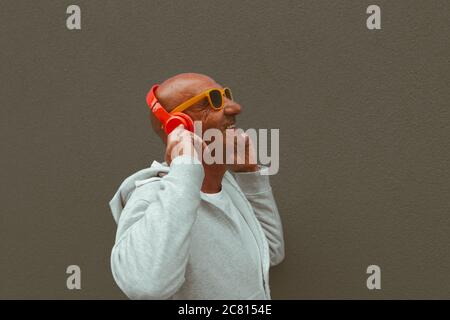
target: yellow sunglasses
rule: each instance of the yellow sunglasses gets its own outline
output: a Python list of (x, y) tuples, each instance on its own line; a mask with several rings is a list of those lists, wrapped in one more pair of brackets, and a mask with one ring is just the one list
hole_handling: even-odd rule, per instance
[(215, 110), (220, 110), (223, 108), (225, 101), (224, 96), (230, 100), (234, 100), (230, 89), (226, 87), (222, 89), (216, 88), (210, 89), (198, 95), (193, 97), (179, 105), (170, 112), (172, 114), (177, 112), (181, 112), (183, 111), (205, 98), (207, 98), (210, 106)]

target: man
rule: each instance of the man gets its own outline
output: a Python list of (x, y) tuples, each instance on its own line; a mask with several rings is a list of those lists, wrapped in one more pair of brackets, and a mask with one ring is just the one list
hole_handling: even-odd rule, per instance
[[(180, 125), (167, 136), (163, 129), (164, 125), (151, 115), (153, 128), (166, 144), (166, 163), (153, 162), (151, 167), (137, 172), (124, 181), (109, 204), (118, 225), (116, 239), (111, 256), (111, 268), (116, 283), (129, 298), (136, 299), (270, 299), (269, 278), (269, 267), (280, 263), (284, 257), (284, 245), (282, 227), (267, 175), (262, 175), (259, 166), (249, 160), (254, 157), (252, 149), (247, 145), (244, 155), (235, 155), (245, 159), (240, 165), (237, 161), (230, 165), (221, 162), (208, 164), (199, 156), (200, 150), (193, 145), (201, 138)], [(223, 91), (223, 87), (205, 75), (189, 73), (175, 76), (162, 83), (155, 92), (158, 102), (169, 112), (194, 97), (215, 88)], [(185, 108), (183, 112), (195, 121), (201, 121), (203, 131), (212, 128), (218, 129), (224, 133), (234, 126), (242, 107), (229, 96), (223, 95), (220, 106), (214, 106), (205, 98)], [(247, 144), (252, 142), (246, 137), (241, 136)], [(174, 149), (178, 150), (174, 157)], [(205, 143), (199, 142), (205, 148)]]

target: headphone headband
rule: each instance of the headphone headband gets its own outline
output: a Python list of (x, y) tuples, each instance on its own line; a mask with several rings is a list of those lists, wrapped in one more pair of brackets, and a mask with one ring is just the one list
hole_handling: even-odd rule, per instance
[(159, 86), (158, 84), (155, 84), (148, 93), (146, 99), (147, 105), (148, 105), (150, 109), (156, 117), (162, 124), (166, 123), (169, 118), (170, 118), (170, 114), (164, 109), (158, 100), (156, 96), (156, 91)]

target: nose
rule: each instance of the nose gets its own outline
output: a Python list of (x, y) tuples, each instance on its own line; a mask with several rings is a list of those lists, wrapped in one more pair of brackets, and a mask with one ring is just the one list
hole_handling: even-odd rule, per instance
[(241, 111), (242, 108), (241, 105), (236, 102), (232, 100), (227, 99), (225, 103), (224, 110), (224, 114), (226, 115), (233, 116), (238, 115)]

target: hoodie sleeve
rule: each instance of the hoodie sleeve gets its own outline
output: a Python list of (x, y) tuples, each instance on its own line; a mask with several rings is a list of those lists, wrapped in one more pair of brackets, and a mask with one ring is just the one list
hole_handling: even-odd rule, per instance
[(137, 187), (126, 204), (119, 218), (115, 244), (111, 254), (111, 265), (113, 277), (118, 285), (127, 296), (132, 299), (166, 299), (173, 295), (182, 285), (184, 281), (185, 269), (188, 261), (190, 241), (190, 231), (197, 217), (197, 210), (200, 203), (200, 190), (204, 176), (203, 167), (198, 160), (185, 156), (181, 156), (174, 159), (171, 164), (169, 173), (160, 179), (150, 181)]
[(284, 240), (281, 220), (269, 181), (269, 176), (260, 174), (262, 169), (260, 171), (252, 172), (237, 172), (233, 173), (235, 179), (241, 189), (253, 208), (256, 217), (261, 225), (269, 245), (270, 263), (271, 267), (278, 264), (284, 259)]

